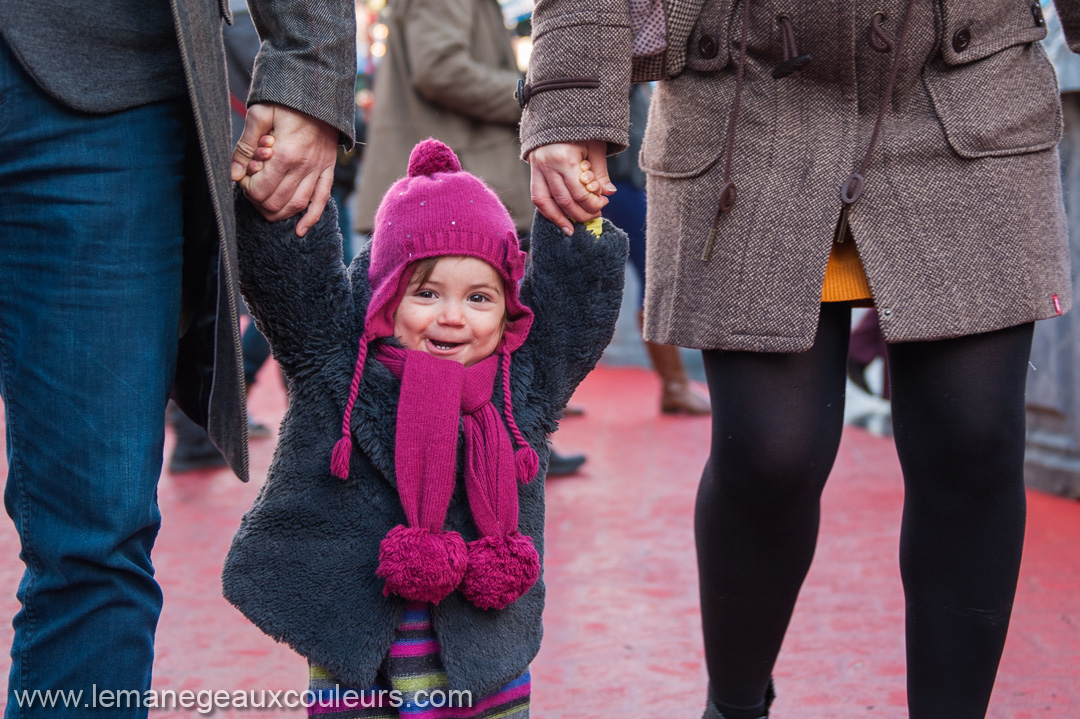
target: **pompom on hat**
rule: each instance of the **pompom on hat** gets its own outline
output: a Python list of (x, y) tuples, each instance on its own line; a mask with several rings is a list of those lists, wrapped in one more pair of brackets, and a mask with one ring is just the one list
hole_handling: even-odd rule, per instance
[[(368, 277), (372, 291), (342, 424), (342, 435), (335, 445), (330, 468), (335, 477), (347, 480), (352, 449), (351, 416), (360, 388), (369, 344), (378, 339), (393, 336), (394, 315), (411, 279), (410, 267), (418, 261), (439, 256), (465, 256), (487, 261), (503, 279), (507, 323), (497, 352), (503, 393), (503, 417), (513, 448), (511, 474), (524, 484), (537, 475), (539, 460), (514, 421), (510, 383), (511, 354), (524, 343), (533, 321), (533, 312), (519, 301), (519, 286), (524, 274), (525, 253), (521, 251), (513, 221), (495, 193), (479, 179), (465, 171), (449, 146), (430, 138), (418, 144), (411, 153), (407, 176), (391, 185), (376, 212)], [(460, 584), (467, 597), (481, 608), (503, 608), (527, 591), (539, 576), (539, 560), (530, 538), (517, 533), (516, 490), (513, 494), (513, 507), (501, 509), (499, 522), (477, 521), (482, 537), (466, 546), (458, 533), (441, 531), (449, 496), (439, 482), (408, 479), (398, 467), (398, 489), (410, 526), (398, 525), (382, 540), (379, 573), (387, 582), (385, 591), (410, 599), (436, 602)], [(418, 522), (418, 508), (436, 507), (432, 516)], [(508, 519), (506, 530), (485, 530), (500, 524)], [(386, 363), (385, 346), (378, 355)], [(497, 482), (494, 476), (481, 482)]]

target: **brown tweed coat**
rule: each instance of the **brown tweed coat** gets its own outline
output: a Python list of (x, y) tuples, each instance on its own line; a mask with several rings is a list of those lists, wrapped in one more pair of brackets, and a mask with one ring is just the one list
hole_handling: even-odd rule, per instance
[[(669, 44), (666, 79), (656, 89), (640, 162), (649, 176), (647, 338), (697, 348), (785, 352), (809, 349), (815, 336), (823, 277), (841, 208), (840, 188), (866, 152), (894, 55), (871, 49), (871, 23), (875, 10), (888, 14), (881, 30), (895, 43), (908, 1), (882, 0), (876, 3), (774, 0), (666, 0)], [(887, 341), (930, 340), (989, 331), (1059, 314), (1071, 306), (1070, 272), (1056, 145), (1063, 131), (1055, 72), (1036, 41), (1046, 34), (1038, 4), (1027, 0), (914, 0), (910, 27), (879, 143), (866, 174), (867, 187), (849, 219)], [(627, 0), (596, 0), (587, 11), (576, 0), (539, 0), (534, 17), (529, 84), (570, 76), (599, 78), (599, 88), (556, 89), (533, 94), (522, 119), (522, 152), (553, 142), (604, 138), (615, 152), (626, 145), (630, 30)], [(731, 178), (740, 192), (734, 210), (721, 216), (710, 260), (702, 259), (722, 184), (728, 117), (734, 102), (743, 2), (751, 2), (741, 111), (736, 126)], [(790, 17), (799, 52), (814, 56), (802, 72), (777, 81), (770, 74), (784, 59), (780, 15)], [(1057, 0), (1071, 48), (1080, 50), (1080, 0)]]

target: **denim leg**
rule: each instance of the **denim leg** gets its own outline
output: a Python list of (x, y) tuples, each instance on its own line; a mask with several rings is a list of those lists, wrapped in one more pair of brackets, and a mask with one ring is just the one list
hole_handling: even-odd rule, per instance
[(244, 369), (245, 385), (249, 388), (255, 384), (258, 372), (271, 355), (271, 350), (267, 340), (258, 329), (252, 321), (245, 330), (242, 336), (242, 352)]
[(638, 304), (637, 309), (643, 308), (645, 289), (646, 225), (646, 196), (644, 190), (635, 187), (628, 181), (614, 181), (617, 192), (609, 198), (609, 203), (602, 214), (627, 234), (629, 239), (629, 262), (637, 270), (639, 279)]
[[(9, 471), (3, 499), (20, 536), (25, 570), (17, 594), (22, 606), (15, 619), (6, 717), (75, 715), (56, 708), (20, 707), (15, 694), (35, 690), (83, 690), (83, 705), (90, 701), (90, 688), (144, 692), (150, 685), (154, 635), (162, 601), (149, 556), (161, 522), (155, 490), (162, 463), (165, 404), (175, 369), (183, 238), (181, 196), (191, 120), (186, 101), (179, 99), (103, 116), (72, 112), (43, 94), (0, 41), (0, 388), (5, 406)], [(93, 717), (146, 717), (145, 709), (101, 709)]]

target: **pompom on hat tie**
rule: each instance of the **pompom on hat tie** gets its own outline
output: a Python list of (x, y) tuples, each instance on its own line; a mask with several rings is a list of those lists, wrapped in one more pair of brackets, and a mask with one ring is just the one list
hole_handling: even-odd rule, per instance
[[(517, 532), (519, 510), (514, 451), (510, 437), (491, 401), (495, 378), (501, 363), (494, 355), (469, 367), (417, 351), (381, 346), (376, 357), (401, 381), (401, 398), (398, 409), (395, 460), (398, 490), (409, 526), (397, 525), (381, 543), (378, 575), (386, 579), (385, 591), (411, 600), (438, 601), (459, 585), (466, 597), (481, 609), (504, 608), (530, 589), (539, 577), (540, 560), (531, 539)], [(442, 532), (457, 473), (455, 464), (459, 423), (464, 427), (465, 447), (464, 477), (471, 514), (481, 537), (465, 545), (457, 532)]]

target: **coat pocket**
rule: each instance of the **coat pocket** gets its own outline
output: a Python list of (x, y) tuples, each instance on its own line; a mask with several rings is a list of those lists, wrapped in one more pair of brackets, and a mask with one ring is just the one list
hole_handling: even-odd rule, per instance
[(1017, 44), (1033, 42), (1047, 37), (1047, 29), (1038, 0), (941, 0), (941, 52), (943, 60), (949, 65), (960, 65), (987, 57), (1001, 50)]
[[(736, 80), (734, 68), (716, 73), (684, 72), (675, 78), (656, 84), (639, 160), (641, 168), (648, 174), (671, 178), (692, 178), (704, 173), (724, 156), (729, 119), (734, 102)], [(770, 79), (744, 84), (741, 110), (735, 128), (735, 162), (768, 156), (774, 143), (777, 111), (777, 83)]]
[(639, 160), (640, 166), (646, 173), (671, 178), (688, 178), (700, 175), (713, 165), (723, 152), (726, 127), (725, 117), (733, 101), (733, 82), (714, 74), (685, 72), (676, 78), (656, 84)]
[(1057, 145), (1063, 134), (1063, 122), (1060, 98), (1055, 72), (1041, 45), (1037, 43), (1015, 44), (976, 60), (959, 65), (933, 63), (924, 67), (922, 79), (949, 143), (957, 154), (966, 158), (1013, 155), (1048, 149)]

